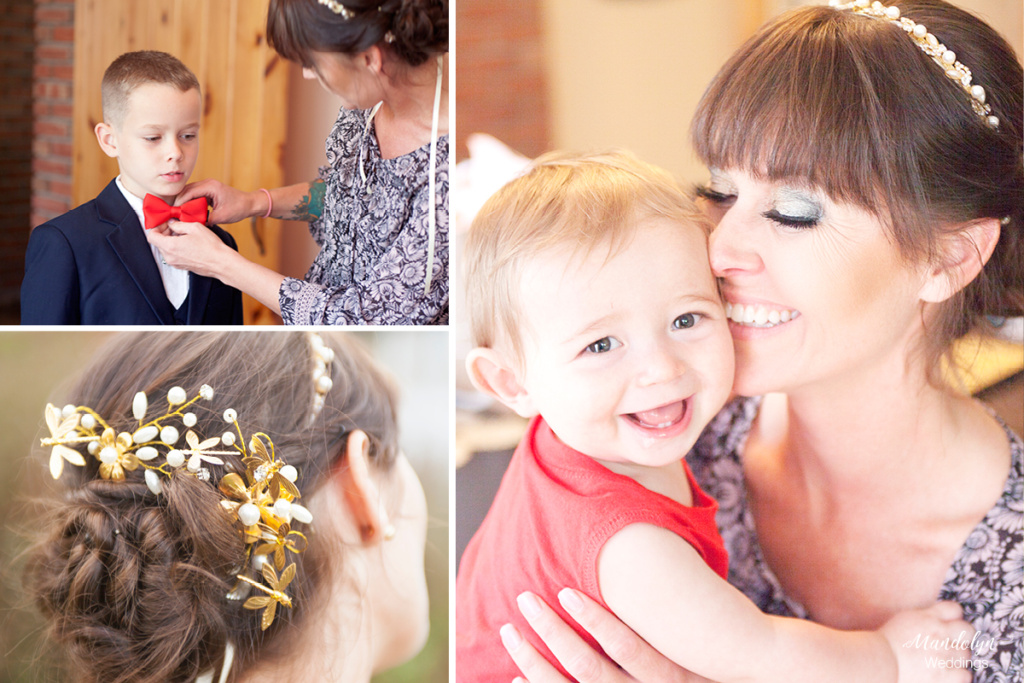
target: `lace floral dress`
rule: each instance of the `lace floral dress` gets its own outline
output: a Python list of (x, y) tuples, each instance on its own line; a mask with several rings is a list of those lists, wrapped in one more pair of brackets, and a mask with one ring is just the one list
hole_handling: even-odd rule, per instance
[[(303, 280), (286, 278), (279, 291), (282, 318), (286, 324), (311, 325), (379, 324), (448, 324), (449, 279), (448, 274), (449, 243), (448, 239), (449, 145), (447, 134), (438, 138), (436, 149), (436, 202), (428, 196), (429, 144), (403, 156), (382, 159), (369, 110), (342, 110), (326, 143), (327, 165), (320, 169), (320, 178), (326, 182), (323, 217), (310, 223), (310, 231), (321, 250)], [(428, 255), (429, 214), (436, 209), (436, 229), (430, 290), (424, 293)]]
[[(1022, 669), (1022, 619), (1024, 612), (1024, 447), (1020, 438), (1004, 426), (1011, 449), (1011, 469), (1000, 499), (968, 537), (950, 567), (938, 599), (956, 601), (963, 606), (965, 617), (978, 631), (972, 656), (975, 683), (1019, 683)], [(760, 404), (760, 398), (740, 398), (730, 403), (710, 424), (687, 459), (700, 486), (719, 502), (717, 521), (729, 554), (729, 581), (767, 613), (807, 618), (806, 609), (786, 595), (765, 561), (757, 539), (753, 517), (748, 506), (740, 456)]]

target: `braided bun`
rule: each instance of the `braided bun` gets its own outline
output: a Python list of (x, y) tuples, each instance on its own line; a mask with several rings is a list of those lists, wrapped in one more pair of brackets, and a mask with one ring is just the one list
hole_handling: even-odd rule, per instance
[(82, 672), (84, 680), (112, 683), (127, 681), (192, 681), (223, 653), (228, 633), (222, 606), (230, 570), (243, 561), (243, 548), (227, 516), (219, 513), (219, 494), (194, 476), (182, 475), (168, 480), (159, 499), (143, 483), (94, 480), (71, 492), (55, 519), (48, 539), (40, 546), (28, 565), (26, 579), (42, 611), (52, 620), (53, 634), (66, 645), (75, 669)]
[(390, 30), (395, 39), (389, 45), (390, 50), (403, 61), (412, 66), (418, 66), (433, 55), (448, 51), (448, 2), (444, 0), (402, 0), (396, 3), (385, 3), (382, 9), (396, 4)]

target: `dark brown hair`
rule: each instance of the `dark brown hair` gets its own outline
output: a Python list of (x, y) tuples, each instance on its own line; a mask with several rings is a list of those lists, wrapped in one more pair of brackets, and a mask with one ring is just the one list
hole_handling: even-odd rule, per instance
[[(448, 0), (338, 0), (355, 14), (348, 20), (315, 0), (271, 0), (267, 21), (268, 43), (282, 56), (305, 67), (312, 66), (311, 52), (334, 52), (351, 55), (362, 52), (374, 45), (393, 55), (401, 62), (414, 67), (423, 63), (431, 56), (448, 51)], [(384, 39), (389, 34), (394, 37), (390, 42)]]
[(995, 252), (981, 274), (944, 306), (925, 339), (929, 367), (933, 368), (952, 342), (973, 330), (988, 328), (986, 316), (1010, 316), (1024, 313), (1024, 257), (1021, 244), (1024, 215), (1022, 69), (1011, 47), (988, 24), (942, 0), (904, 0), (888, 3), (900, 8), (902, 15), (924, 25), (973, 72), (973, 83), (982, 85), (1000, 126), (992, 128), (972, 109), (969, 96), (899, 28), (882, 20), (824, 6), (795, 9), (761, 28), (722, 68), (699, 103), (691, 134), (699, 156), (709, 167), (744, 169), (764, 179), (798, 181), (823, 189), (834, 200), (857, 204), (879, 216), (903, 256), (914, 261), (939, 261), (945, 242), (973, 220), (988, 218), (1005, 220)]
[[(45, 536), (30, 553), (25, 575), (26, 587), (50, 623), (50, 635), (66, 648), (77, 679), (92, 682), (186, 682), (219, 664), (228, 640), (236, 646), (235, 674), (257, 661), (274, 661), (299, 637), (294, 626), (328, 594), (327, 578), (344, 559), (336, 544), (316, 534), (315, 524), (303, 528), (311, 543), (305, 553), (289, 556), (299, 571), (289, 588), (295, 607), (281, 610), (268, 631), (260, 631), (259, 613), (225, 597), (243, 560), (243, 545), (230, 517), (222, 511), (216, 483), (228, 469), (245, 471), (237, 456), (225, 456), (225, 467), (212, 466), (209, 483), (181, 471), (163, 479), (163, 495), (153, 495), (144, 482), (142, 468), (126, 473), (126, 481), (108, 481), (97, 477), (98, 462), (88, 455), (86, 468), (67, 466), (59, 483), (67, 488), (42, 526)], [(325, 338), (336, 354), (330, 371), (334, 384), (312, 426), (314, 360), (306, 334), (287, 332), (155, 333), (122, 334), (101, 351), (66, 400), (93, 409), (117, 430), (131, 431), (138, 423), (131, 418), (134, 392), (145, 391), (150, 398), (150, 415), (157, 415), (168, 389), (179, 385), (193, 397), (204, 383), (214, 387), (214, 400), (195, 403), (196, 432), (203, 438), (225, 432), (224, 409), (235, 408), (243, 435), (263, 431), (272, 439), (278, 455), (300, 473), (296, 483), (304, 497), (316, 491), (339, 462), (347, 434), (358, 428), (369, 434), (371, 460), (388, 469), (398, 453), (393, 386), (354, 342), (342, 336)]]
[(177, 58), (165, 52), (153, 51), (138, 51), (122, 54), (109, 65), (105, 72), (101, 83), (102, 105), (104, 117), (107, 123), (119, 128), (123, 122), (127, 112), (130, 95), (140, 85), (151, 83), (170, 85), (184, 92), (194, 89), (201, 93), (200, 84), (194, 73)]

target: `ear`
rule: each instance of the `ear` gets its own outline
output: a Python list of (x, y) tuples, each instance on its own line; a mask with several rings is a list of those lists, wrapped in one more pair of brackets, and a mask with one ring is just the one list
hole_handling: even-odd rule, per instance
[(994, 218), (987, 218), (969, 224), (945, 238), (945, 243), (942, 247), (942, 253), (938, 262), (932, 265), (920, 294), (922, 301), (938, 303), (948, 299), (964, 288), (976, 278), (993, 253), (1000, 235), (1000, 222)]
[(492, 348), (476, 347), (467, 355), (466, 364), (468, 374), (475, 387), (503, 403), (523, 417), (532, 417), (538, 413), (529, 394), (519, 380), (516, 372), (504, 355)]
[(114, 158), (118, 158), (118, 150), (116, 134), (112, 126), (105, 122), (101, 122), (96, 124), (94, 131), (102, 151), (109, 157)]
[(378, 74), (382, 72), (383, 64), (383, 55), (381, 50), (377, 45), (373, 45), (362, 53), (361, 52), (360, 58), (363, 64), (374, 73)]
[(378, 489), (370, 474), (368, 456), (369, 439), (363, 430), (355, 430), (347, 436), (342, 467), (338, 472), (339, 482), (343, 488), (345, 505), (357, 526), (364, 544), (373, 545), (393, 535), (394, 530), (381, 503)]

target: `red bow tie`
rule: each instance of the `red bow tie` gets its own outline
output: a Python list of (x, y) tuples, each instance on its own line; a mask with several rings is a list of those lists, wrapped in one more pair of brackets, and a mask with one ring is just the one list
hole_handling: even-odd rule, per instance
[(208, 217), (208, 203), (206, 197), (199, 197), (191, 200), (180, 206), (171, 206), (158, 197), (148, 193), (144, 199), (143, 207), (145, 219), (145, 228), (148, 230), (163, 224), (173, 218), (185, 222), (194, 222), (206, 224)]

